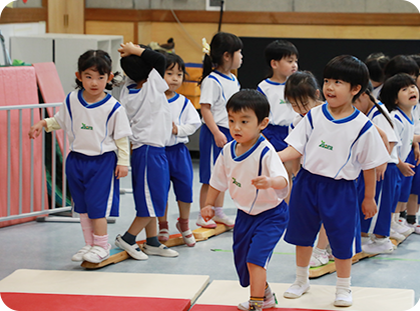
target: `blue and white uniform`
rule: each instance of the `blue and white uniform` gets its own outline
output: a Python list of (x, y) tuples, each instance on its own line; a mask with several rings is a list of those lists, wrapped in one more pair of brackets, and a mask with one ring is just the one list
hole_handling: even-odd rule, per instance
[[(390, 113), (393, 118), (395, 127), (396, 133), (400, 140), (400, 144), (396, 146), (398, 156), (401, 161), (412, 164), (415, 164), (414, 155), (412, 148), (412, 144), (414, 136), (415, 126), (414, 121), (413, 112), (408, 116), (401, 110), (398, 107)], [(400, 171), (401, 182), (399, 199), (397, 200), (400, 202), (407, 202), (411, 191), (411, 187), (414, 176), (404, 177)]]
[(270, 106), (269, 125), (263, 130), (263, 134), (275, 148), (277, 152), (286, 148), (288, 144), (283, 141), (287, 137), (289, 130), (289, 126), (298, 114), (293, 110), (292, 106), (285, 101), (284, 94), (285, 83), (280, 83), (272, 81), (268, 78), (260, 82), (257, 89), (259, 91), (266, 96)]
[[(213, 71), (202, 81), (201, 88), (200, 104), (211, 104), (211, 112), (215, 122), (219, 129), (226, 137), (228, 142), (232, 140), (229, 130), (228, 119), (228, 115), (226, 109), (226, 105), (231, 96), (240, 90), (240, 85), (235, 75), (231, 74), (228, 76), (217, 71)], [(203, 124), (200, 131), (200, 140), (199, 144), (200, 154), (200, 183), (209, 184), (209, 182), (214, 165), (221, 150), (215, 143), (213, 135), (203, 120)]]
[(192, 203), (193, 190), (192, 192), (193, 175), (192, 160), (188, 149), (185, 145), (189, 141), (188, 136), (192, 135), (201, 125), (201, 121), (198, 112), (190, 101), (182, 95), (176, 93), (173, 97), (168, 100), (171, 109), (172, 121), (177, 126), (178, 134), (176, 135), (172, 134), (168, 144), (166, 147), (166, 155), (168, 160), (170, 179), (173, 184), (176, 200), (188, 203)]
[[(390, 236), (391, 214), (394, 212), (396, 204), (398, 201), (398, 196), (396, 196), (396, 190), (400, 179), (396, 165), (398, 162), (396, 147), (399, 141), (394, 129), (386, 118), (376, 106), (373, 106), (366, 116), (385, 133), (388, 139), (389, 143), (396, 143), (391, 153), (391, 157), (388, 163), (384, 178), (384, 179), (376, 183), (376, 190), (375, 199), (378, 209), (377, 213), (373, 218), (366, 219), (362, 211), (360, 210), (361, 231), (365, 233), (374, 233), (378, 235), (386, 236)], [(363, 175), (361, 174), (357, 184), (358, 186), (359, 200), (360, 208), (363, 201), (365, 189)], [(392, 123), (392, 118), (384, 105), (379, 102), (379, 104), (383, 112), (388, 116)]]
[(242, 155), (237, 156), (235, 151), (237, 143), (233, 141), (225, 145), (217, 161), (209, 184), (216, 189), (223, 192), (228, 190), (238, 210), (235, 224), (233, 249), (235, 264), (241, 285), (245, 287), (249, 285), (249, 275), (247, 263), (251, 263), (266, 268), (276, 245), (280, 239), (286, 227), (288, 220), (288, 205), (282, 200), (287, 196), (288, 186), (281, 190), (269, 189), (256, 189), (251, 182), (254, 178), (261, 175), (271, 177), (283, 176), (288, 181), (288, 175), (273, 147), (264, 137), (260, 136), (254, 146)]
[[(417, 164), (413, 170), (415, 171), (415, 175), (413, 177), (411, 189), (411, 194), (419, 195), (418, 199), (418, 203), (420, 204), (420, 170), (418, 165)], [(420, 135), (420, 104), (417, 104), (413, 109), (413, 116), (415, 128), (414, 133), (414, 135)]]
[(133, 192), (137, 213), (137, 217), (160, 217), (164, 215), (166, 206), (169, 186), (169, 169), (165, 151), (165, 147), (168, 143), (170, 139), (172, 130), (172, 118), (169, 104), (164, 93), (168, 88), (167, 84), (156, 69), (152, 69), (146, 81), (140, 90), (136, 88), (137, 84), (128, 77), (121, 91), (120, 100), (126, 108), (133, 134), (130, 138), (133, 148), (131, 161), (132, 169), (132, 174)]
[(101, 101), (91, 104), (87, 103), (83, 97), (84, 90), (76, 90), (69, 94), (54, 118), (61, 128), (65, 130), (69, 141), (71, 151), (66, 162), (66, 173), (70, 190), (74, 201), (74, 210), (79, 213), (87, 213), (90, 219), (94, 219), (119, 215), (119, 181), (115, 178), (114, 174), (117, 161), (115, 140), (132, 135), (125, 110), (115, 98), (108, 94)]
[(292, 244), (302, 246), (313, 246), (322, 221), (327, 232), (334, 257), (341, 259), (350, 259), (354, 254), (355, 241), (358, 212), (357, 192), (355, 182), (361, 170), (372, 169), (388, 161), (389, 156), (380, 136), (370, 120), (356, 109), (346, 118), (335, 120), (328, 110), (328, 102), (323, 105), (312, 108), (286, 139), (287, 143), (303, 155), (302, 168), (296, 177), (290, 200), (290, 220), (285, 240)]

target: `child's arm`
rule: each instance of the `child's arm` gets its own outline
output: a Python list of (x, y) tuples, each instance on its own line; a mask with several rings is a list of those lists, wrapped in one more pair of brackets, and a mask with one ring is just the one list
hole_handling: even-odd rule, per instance
[(115, 171), (115, 176), (119, 179), (128, 175), (129, 157), (129, 143), (127, 137), (122, 138), (114, 141), (118, 149), (118, 160), (117, 165)]
[(368, 219), (374, 216), (377, 212), (377, 208), (375, 200), (375, 193), (376, 179), (375, 168), (367, 170), (363, 171), (364, 180), (365, 184), (365, 194), (364, 199), (362, 203), (362, 211), (365, 216), (365, 219)]
[(58, 123), (54, 117), (51, 118), (47, 118), (40, 121), (35, 124), (31, 127), (29, 132), (28, 134), (30, 139), (34, 139), (40, 135), (44, 127), (47, 133), (48, 132), (61, 129), (60, 125)]
[(419, 143), (420, 141), (420, 135), (414, 135), (413, 139), (413, 143)]
[(201, 104), (201, 113), (205, 123), (211, 132), (213, 134), (216, 145), (220, 148), (221, 148), (227, 143), (227, 139), (225, 135), (220, 131), (217, 125), (214, 120), (211, 110), (211, 105), (209, 104)]
[(412, 176), (415, 174), (412, 168), (416, 167), (415, 166), (409, 163), (407, 163), (403, 162), (399, 157), (399, 162), (397, 165), (398, 168), (402, 174), (406, 177)]
[(303, 155), (291, 146), (288, 146), (288, 147), (281, 151), (277, 153), (279, 156), (282, 162), (285, 162), (299, 158)]
[(252, 180), (251, 183), (258, 189), (266, 189), (271, 188), (279, 190), (284, 188), (287, 187), (288, 183), (286, 179), (282, 176), (272, 177), (271, 178), (266, 176), (258, 176), (258, 177)]
[(205, 207), (201, 210), (201, 214), (204, 220), (208, 221), (214, 217), (215, 213), (213, 208), (215, 204), (216, 199), (218, 196), (220, 192), (211, 186), (209, 186), (209, 187), (205, 203)]
[(376, 180), (379, 181), (383, 180), (384, 179), (384, 175), (387, 167), (387, 163), (385, 163), (377, 167), (376, 168)]
[(385, 132), (379, 127), (375, 124), (374, 125), (379, 133), (386, 148), (389, 153), (391, 152), (391, 150), (388, 138)]
[(420, 152), (419, 143), (414, 143), (413, 141), (412, 147), (413, 145), (413, 150), (416, 163), (416, 166), (420, 164)]

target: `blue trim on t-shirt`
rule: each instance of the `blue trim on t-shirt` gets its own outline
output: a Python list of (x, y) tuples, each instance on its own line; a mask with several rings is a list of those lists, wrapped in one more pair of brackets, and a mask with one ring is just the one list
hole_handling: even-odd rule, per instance
[(257, 91), (258, 91), (264, 95), (267, 96), (259, 86), (257, 87)]
[(210, 78), (214, 80), (220, 85), (222, 92), (222, 96), (225, 101), (226, 101), (226, 98), (224, 94), (224, 90), (222, 85), (220, 81), (215, 77), (211, 75), (209, 75), (208, 78)]
[(312, 129), (314, 128), (313, 123), (311, 112), (311, 111), (310, 109), (306, 115), (310, 124)]
[(403, 122), (399, 116), (398, 115), (394, 115), (394, 118), (398, 120), (399, 121), (401, 121), (399, 122), (403, 124)]
[(175, 94), (172, 98), (168, 99), (168, 103), (171, 103), (177, 100), (180, 96), (178, 93), (175, 93)]
[(247, 151), (243, 154), (239, 156), (236, 156), (235, 147), (236, 149), (237, 142), (234, 140), (231, 145), (231, 150), (232, 158), (235, 162), (239, 162), (245, 159), (249, 156), (255, 151), (262, 141), (266, 140), (265, 139), (262, 135), (260, 135), (256, 143)]
[[(68, 112), (70, 117), (71, 125), (71, 131), (73, 135), (73, 136), (75, 139), (75, 134), (73, 130), (73, 121), (71, 108), (70, 101), (70, 95), (69, 93), (66, 99), (66, 104)], [(71, 150), (75, 149), (73, 147), (73, 142), (71, 145)], [(74, 143), (74, 139), (73, 140)]]
[(414, 124), (413, 120), (408, 117), (404, 112), (405, 111), (402, 111), (399, 107), (395, 108), (400, 111), (403, 116), (409, 121), (409, 123), (413, 125)]
[(328, 103), (326, 103), (322, 105), (322, 111), (327, 119), (332, 122), (339, 124), (349, 122), (356, 118), (359, 115), (360, 111), (356, 109), (354, 109), (354, 112), (350, 115), (344, 118), (336, 120), (330, 113), (328, 110)]
[(129, 94), (136, 94), (140, 92), (141, 88), (138, 88), (137, 90), (137, 84), (131, 84), (127, 86), (127, 88), (129, 92)]
[(102, 105), (108, 101), (111, 97), (111, 95), (110, 94), (106, 94), (104, 98), (101, 100), (95, 103), (90, 104), (86, 102), (84, 98), (83, 97), (83, 91), (85, 90), (79, 90), (78, 94), (77, 94), (79, 102), (86, 108), (91, 109), (98, 107)]
[[(262, 170), (262, 162), (263, 158), (265, 155), (269, 150), (268, 146), (267, 148), (266, 146), (262, 151), (260, 155), (259, 164), (258, 172), (258, 176), (261, 176)], [(256, 189), (256, 194), (252, 204), (251, 205), (250, 209), (248, 213), (250, 214), (254, 206), (259, 194), (259, 189)]]
[(235, 81), (235, 79), (233, 75), (229, 76), (222, 73), (216, 70), (212, 71), (217, 74), (226, 79), (233, 81)]
[(264, 80), (266, 81), (264, 82), (266, 82), (272, 85), (285, 85), (286, 82), (282, 83), (273, 81), (268, 78)]

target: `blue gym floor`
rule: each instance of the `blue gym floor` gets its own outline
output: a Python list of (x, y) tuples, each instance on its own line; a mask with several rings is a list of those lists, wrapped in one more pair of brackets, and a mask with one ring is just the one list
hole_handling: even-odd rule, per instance
[[(78, 271), (84, 270), (79, 263), (74, 263), (70, 259), (75, 252), (84, 245), (80, 223), (52, 222), (30, 222), (0, 229), (0, 280), (18, 269), (32, 269)], [(225, 232), (206, 241), (199, 242), (192, 249), (184, 245), (174, 248), (181, 254), (176, 258), (151, 257), (146, 261), (138, 261), (130, 259), (99, 269), (97, 273), (108, 272), (183, 274), (204, 275), (209, 275), (211, 280), (237, 280), (231, 249), (232, 241), (232, 232)], [(415, 301), (420, 300), (420, 235), (411, 234), (392, 254), (365, 259), (353, 265), (352, 272), (352, 285), (362, 287), (413, 289), (415, 293)], [(268, 281), (278, 283), (293, 283), (295, 276), (295, 264), (294, 247), (281, 240), (276, 248), (268, 269)], [(121, 194), (120, 216), (114, 224), (109, 224), (108, 228), (110, 240), (112, 244), (117, 234), (123, 234), (131, 223), (134, 216), (134, 205), (132, 193)], [(198, 160), (193, 160), (194, 168), (194, 199), (190, 220), (190, 229), (196, 229), (195, 221), (199, 212), (198, 206), (200, 185), (198, 181)], [(169, 198), (169, 209), (168, 213), (170, 234), (178, 233), (175, 227), (176, 220), (178, 216), (178, 210), (172, 191)], [(335, 285), (336, 274), (332, 273), (310, 281), (312, 284), (327, 285)], [(225, 198), (225, 213), (233, 218), (236, 210), (228, 194)], [(121, 188), (131, 188), (130, 176), (122, 179)], [(140, 233), (138, 240), (145, 239), (144, 233)]]

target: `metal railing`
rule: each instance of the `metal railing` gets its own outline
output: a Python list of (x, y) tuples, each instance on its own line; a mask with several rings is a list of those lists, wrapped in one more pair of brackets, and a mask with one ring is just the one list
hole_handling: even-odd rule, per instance
[[(6, 198), (0, 198), (0, 223), (6, 221), (55, 213), (71, 211), (71, 207), (68, 203), (67, 194), (67, 182), (65, 176), (65, 159), (68, 152), (66, 135), (62, 130), (48, 134), (44, 132), (34, 141), (28, 137), (30, 126), (46, 117), (47, 108), (51, 116), (55, 114), (56, 110), (63, 103), (54, 103), (52, 104), (26, 105), (12, 106), (0, 106), (0, 124), (1, 128), (5, 127), (7, 132), (0, 133), (3, 137), (1, 141), (7, 140), (6, 146), (0, 146), (0, 148), (6, 147), (6, 157), (1, 157), (0, 161), (6, 161), (6, 176), (1, 172), (1, 179), (6, 181), (7, 186), (6, 193)], [(46, 141), (47, 135), (50, 135), (51, 147)], [(58, 189), (61, 195), (61, 202), (56, 192)], [(29, 143), (30, 156), (26, 155)], [(57, 163), (57, 158), (62, 159), (62, 164)], [(62, 179), (57, 186), (57, 177)], [(61, 172), (57, 172), (57, 166), (61, 168)], [(49, 153), (52, 160), (48, 163)], [(18, 152), (12, 152), (17, 147)], [(28, 170), (28, 157), (30, 162)]]

